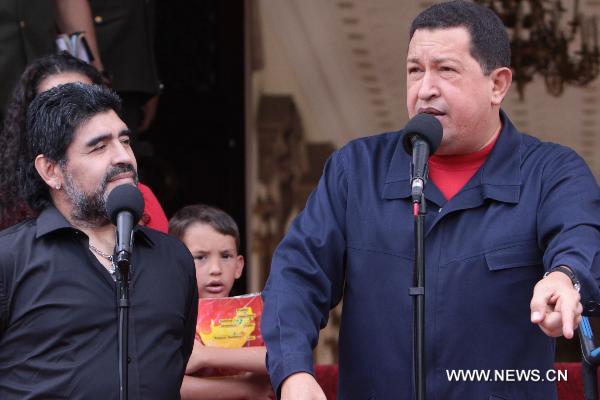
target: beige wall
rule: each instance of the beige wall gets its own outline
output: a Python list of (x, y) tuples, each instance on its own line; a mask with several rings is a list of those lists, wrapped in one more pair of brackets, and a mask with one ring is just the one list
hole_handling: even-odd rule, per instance
[[(254, 93), (289, 94), (295, 99), (304, 125), (306, 138), (310, 141), (330, 141), (339, 146), (354, 138), (402, 127), (406, 123), (404, 62), (407, 45), (407, 33), (410, 22), (417, 12), (430, 2), (386, 0), (353, 1), (289, 0), (259, 0), (257, 4), (261, 16), (264, 59), (264, 69), (260, 71)], [(519, 128), (543, 139), (557, 142), (573, 147), (584, 157), (599, 178), (600, 165), (595, 159), (600, 150), (598, 131), (600, 124), (599, 100), (600, 94), (598, 79), (586, 89), (568, 87), (560, 98), (555, 98), (546, 92), (543, 82), (538, 79), (526, 87), (525, 100), (520, 102), (514, 88), (503, 106)], [(600, 1), (582, 1), (581, 7), (588, 15), (594, 13), (600, 16)], [(563, 4), (570, 10), (571, 2), (567, 1)]]
[[(249, 186), (248, 192), (249, 212), (252, 216), (252, 206), (260, 196), (271, 189), (257, 180), (255, 171), (258, 155), (255, 125), (258, 100), (263, 95), (290, 95), (294, 101), (302, 123), (304, 139), (308, 142), (330, 142), (337, 148), (353, 138), (401, 128), (408, 121), (405, 106), (405, 58), (409, 25), (416, 14), (432, 1), (367, 0), (348, 0), (330, 1), (316, 0), (249, 0), (250, 4), (259, 16), (256, 28), (262, 41), (249, 46), (249, 52), (255, 51), (259, 45), (263, 63), (261, 69), (249, 72), (248, 156)], [(585, 158), (596, 177), (600, 178), (600, 84), (598, 79), (584, 89), (568, 87), (559, 98), (548, 95), (542, 81), (537, 79), (526, 87), (525, 99), (521, 101), (514, 87), (505, 100), (504, 108), (518, 128), (544, 140), (561, 143), (573, 148)], [(335, 339), (337, 331), (334, 325), (323, 332), (317, 362), (335, 362)], [(250, 288), (260, 291), (263, 282), (258, 278), (260, 274), (251, 272), (266, 266), (257, 264), (258, 257), (251, 255)], [(593, 0), (581, 1), (581, 9), (588, 14), (600, 15), (600, 2)], [(259, 220), (251, 219), (249, 226), (249, 236), (252, 241), (252, 230), (261, 229)], [(567, 0), (562, 3), (570, 10), (572, 3)]]

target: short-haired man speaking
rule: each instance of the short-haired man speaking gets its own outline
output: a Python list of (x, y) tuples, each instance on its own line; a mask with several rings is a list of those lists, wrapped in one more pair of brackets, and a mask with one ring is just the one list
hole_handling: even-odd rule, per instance
[[(512, 81), (509, 39), (500, 19), (490, 10), (470, 2), (454, 1), (431, 6), (413, 20), (407, 57), (407, 107), (410, 118), (422, 112), (436, 116), (443, 128), (443, 138), (437, 153), (429, 159), (430, 181), (424, 192), (428, 203), (425, 231), (426, 382), (428, 399), (508, 399), (548, 400), (556, 398), (556, 384), (544, 377), (553, 367), (555, 336), (572, 337), (584, 307), (598, 309), (600, 269), (600, 197), (597, 183), (583, 161), (572, 150), (520, 133), (500, 107)], [(340, 337), (339, 399), (412, 399), (412, 304), (408, 289), (412, 286), (414, 245), (410, 176), (411, 157), (402, 148), (402, 131), (355, 140), (336, 152), (328, 162), (318, 186), (276, 251), (264, 295), (265, 303), (262, 324), (272, 381), (283, 399), (324, 399), (323, 394), (312, 376), (312, 349), (332, 307), (344, 298)], [(461, 369), (486, 374), (490, 377), (453, 379)], [(529, 374), (530, 379), (501, 379), (510, 373)]]

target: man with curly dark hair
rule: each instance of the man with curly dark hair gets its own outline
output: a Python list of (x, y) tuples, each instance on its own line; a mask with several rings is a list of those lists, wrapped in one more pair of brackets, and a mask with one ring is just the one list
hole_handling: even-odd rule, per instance
[(0, 133), (0, 183), (0, 230), (10, 226), (36, 214), (27, 205), (20, 195), (16, 170), (17, 166), (16, 160), (19, 152), (19, 143), (25, 132), (25, 119), (28, 106), (39, 92), (52, 86), (56, 83), (64, 83), (70, 81), (76, 81), (87, 83), (102, 84), (102, 78), (95, 68), (71, 56), (67, 53), (58, 53), (38, 59), (26, 68), (15, 87), (11, 98), (7, 106), (6, 113)]
[[(116, 279), (118, 271), (113, 260), (116, 232), (108, 217), (105, 204), (109, 193), (118, 185), (135, 185), (137, 181), (137, 163), (130, 145), (128, 128), (117, 115), (121, 101), (113, 91), (98, 85), (68, 82), (36, 95), (29, 108), (18, 158), (18, 180), (29, 207), (40, 215), (0, 232), (0, 399), (117, 399), (119, 394), (118, 320)], [(131, 257), (128, 359), (129, 399), (178, 399), (184, 372), (194, 341), (198, 299), (194, 262), (186, 247), (173, 237), (145, 227), (137, 227), (132, 234), (135, 245)]]
[[(25, 119), (27, 108), (36, 95), (59, 84), (73, 82), (92, 83), (100, 85), (104, 83), (103, 78), (95, 68), (65, 52), (40, 58), (27, 67), (16, 86), (7, 108), (7, 112), (0, 135), (0, 159), (4, 161), (0, 165), (0, 230), (13, 225), (29, 217), (37, 216), (35, 212), (29, 208), (19, 192), (18, 186), (16, 158), (19, 152), (19, 143), (25, 132)], [(138, 186), (145, 200), (145, 209), (141, 222), (148, 226), (166, 233), (168, 222), (165, 214), (158, 200), (150, 188), (139, 182)]]

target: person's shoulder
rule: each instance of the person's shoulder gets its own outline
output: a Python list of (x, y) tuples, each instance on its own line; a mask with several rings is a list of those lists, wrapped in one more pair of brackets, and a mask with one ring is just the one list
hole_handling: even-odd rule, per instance
[(191, 261), (193, 265), (193, 259), (187, 247), (179, 240), (173, 236), (157, 230), (143, 226), (138, 226), (138, 228), (151, 242), (153, 247), (160, 253), (167, 253), (169, 257), (173, 257), (179, 261), (187, 263)]
[(525, 160), (529, 158), (533, 158), (537, 161), (556, 162), (562, 159), (567, 158), (582, 160), (575, 150), (567, 146), (557, 143), (545, 141), (531, 135), (525, 133), (521, 133), (522, 139), (522, 159)]
[(339, 149), (342, 151), (347, 151), (366, 150), (366, 151), (383, 148), (392, 147), (394, 150), (403, 131), (389, 131), (391, 132), (386, 132), (358, 138), (350, 141)]
[(178, 251), (187, 251), (187, 249), (183, 243), (179, 240), (173, 236), (158, 230), (141, 225), (135, 228), (139, 230), (151, 240), (153, 244), (160, 247), (164, 247), (171, 248)]
[(573, 149), (564, 145), (552, 142), (543, 141), (538, 138), (526, 134), (522, 134), (523, 139), (521, 143), (521, 170), (526, 171), (529, 176), (541, 176), (543, 180), (549, 179), (554, 180), (577, 175), (594, 183), (595, 180), (589, 166), (583, 158)]
[(348, 160), (357, 161), (361, 160), (365, 161), (375, 159), (381, 161), (389, 159), (392, 157), (397, 147), (402, 131), (392, 131), (359, 138), (352, 140), (334, 152), (334, 157), (339, 157)]
[(31, 218), (23, 221), (15, 225), (6, 228), (0, 231), (0, 249), (6, 246), (2, 246), (3, 243), (12, 243), (14, 246), (15, 240), (24, 239), (29, 236), (35, 236), (37, 229), (37, 224), (35, 218)]
[(7, 257), (14, 257), (18, 248), (30, 245), (35, 239), (37, 228), (36, 219), (27, 219), (17, 224), (0, 231), (0, 263), (6, 260)]

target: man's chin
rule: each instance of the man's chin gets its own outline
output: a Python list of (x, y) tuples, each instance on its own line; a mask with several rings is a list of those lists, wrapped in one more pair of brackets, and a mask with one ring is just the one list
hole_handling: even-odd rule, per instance
[(125, 178), (123, 178), (114, 180), (109, 182), (107, 186), (108, 191), (112, 191), (115, 187), (123, 185), (126, 185), (137, 186), (137, 180), (133, 178), (129, 177)]

